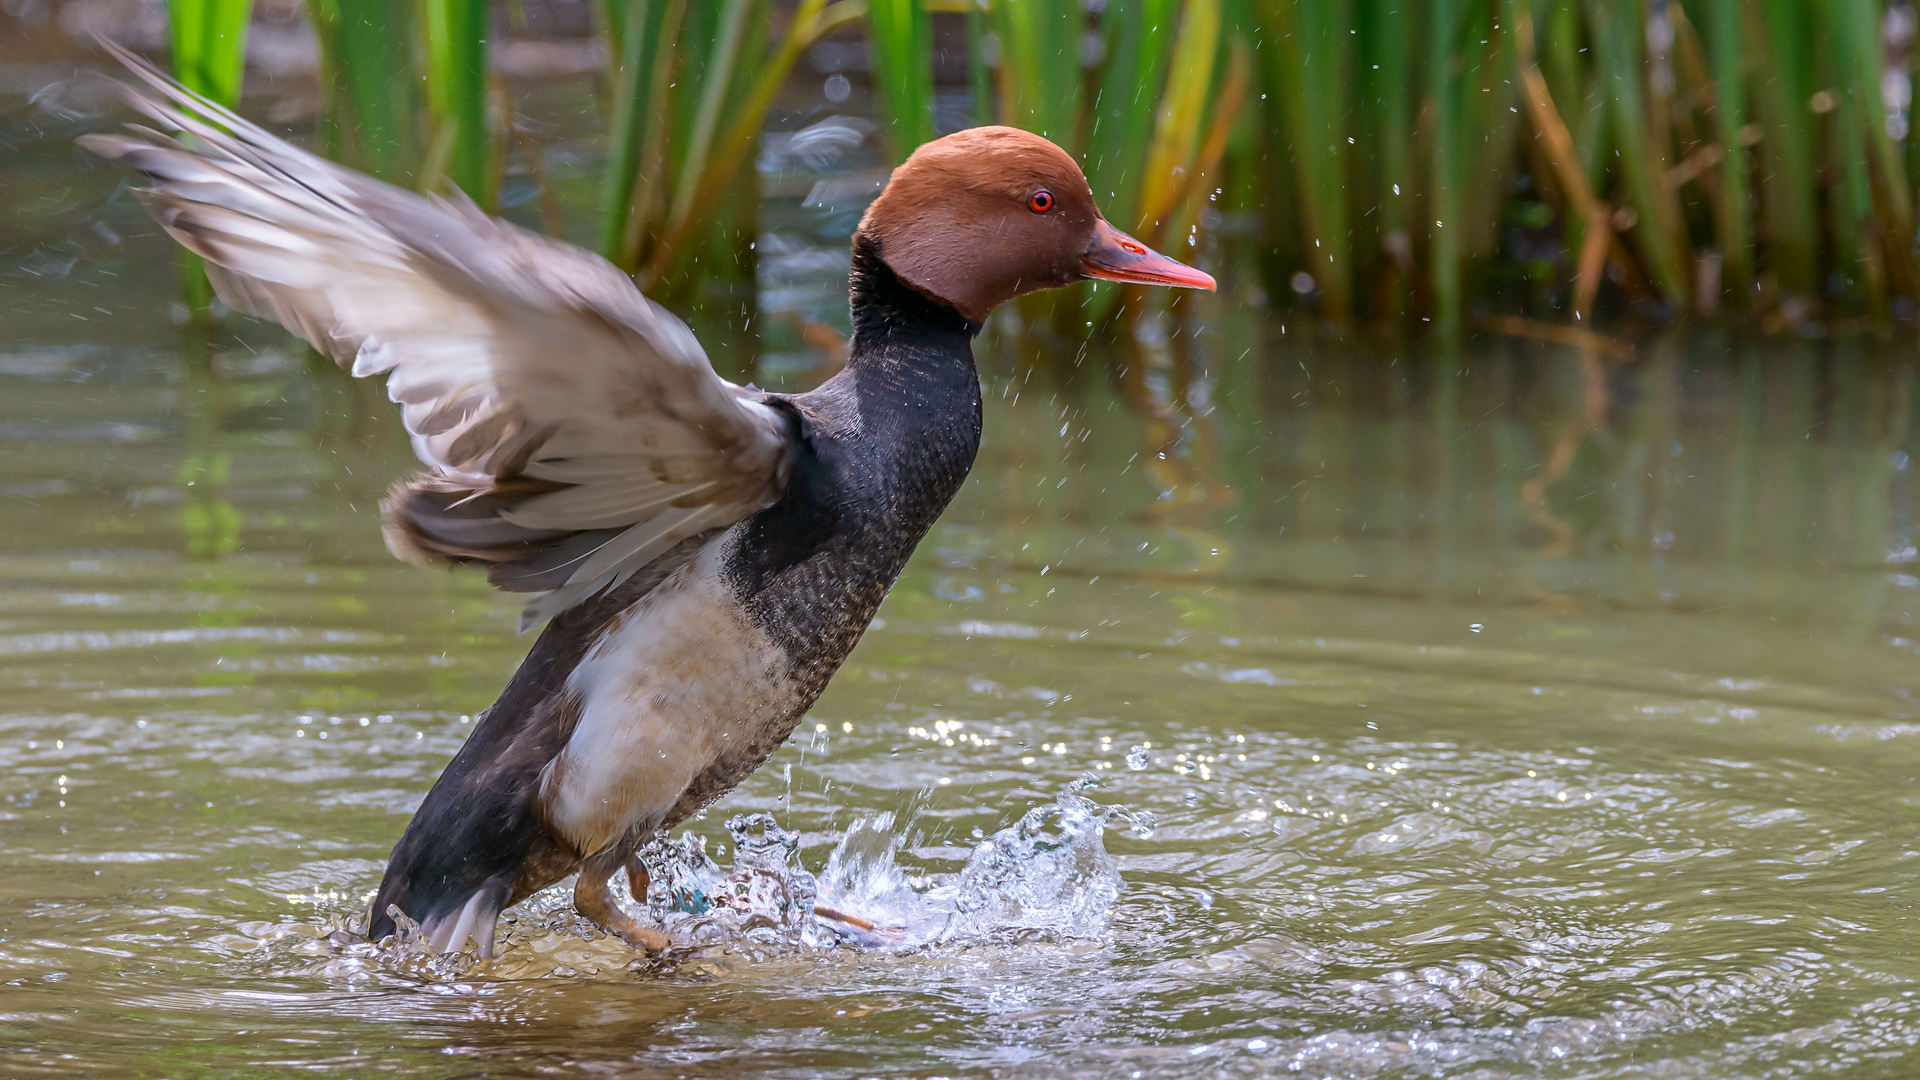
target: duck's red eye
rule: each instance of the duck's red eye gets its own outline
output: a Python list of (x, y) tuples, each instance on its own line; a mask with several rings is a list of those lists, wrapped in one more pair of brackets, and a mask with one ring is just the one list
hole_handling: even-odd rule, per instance
[(1031, 196), (1029, 202), (1030, 209), (1036, 213), (1046, 213), (1053, 208), (1055, 201), (1053, 195), (1048, 191), (1043, 189), (1034, 192)]

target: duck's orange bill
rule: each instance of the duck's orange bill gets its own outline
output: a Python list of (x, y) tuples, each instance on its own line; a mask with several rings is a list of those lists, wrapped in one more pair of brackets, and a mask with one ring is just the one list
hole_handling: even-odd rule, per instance
[(1158, 253), (1102, 220), (1096, 220), (1093, 238), (1080, 263), (1081, 271), (1086, 277), (1123, 282), (1164, 285), (1216, 290), (1216, 281), (1211, 275)]

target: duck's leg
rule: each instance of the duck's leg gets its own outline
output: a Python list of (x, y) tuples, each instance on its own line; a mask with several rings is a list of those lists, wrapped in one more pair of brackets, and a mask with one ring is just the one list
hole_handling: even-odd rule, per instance
[(622, 861), (594, 857), (583, 862), (574, 893), (575, 908), (579, 913), (602, 928), (635, 946), (653, 952), (664, 950), (671, 942), (663, 932), (643, 926), (619, 907), (613, 897), (610, 882), (612, 874)]
[(630, 894), (636, 902), (643, 905), (647, 905), (650, 882), (650, 874), (643, 862), (637, 856), (627, 859), (626, 866), (628, 877)]

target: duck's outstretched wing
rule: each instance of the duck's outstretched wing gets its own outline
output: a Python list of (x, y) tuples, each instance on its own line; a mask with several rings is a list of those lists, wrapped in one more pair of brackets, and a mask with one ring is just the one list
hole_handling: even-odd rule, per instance
[(219, 297), (233, 309), (276, 320), (359, 376), (383, 375), (428, 472), (398, 486), (384, 503), (389, 547), (403, 559), (480, 564), (502, 590), (542, 593), (521, 616), (524, 630), (629, 575), (683, 539), (736, 521), (777, 499), (786, 482), (788, 449), (796, 434), (787, 414), (717, 376), (687, 326), (643, 297), (623, 273), (600, 257), (490, 218), (469, 202), (428, 198), (406, 192), (297, 149), (117, 49), (113, 50), (158, 96), (128, 88), (130, 103), (182, 139), (136, 125), (130, 135), (84, 136), (85, 147), (147, 176), (140, 198), (172, 237), (202, 257)]

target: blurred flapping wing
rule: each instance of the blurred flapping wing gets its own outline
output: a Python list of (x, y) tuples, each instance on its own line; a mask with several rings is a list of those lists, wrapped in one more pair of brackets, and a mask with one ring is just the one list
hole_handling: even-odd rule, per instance
[(601, 258), (488, 217), (470, 202), (427, 198), (402, 191), (291, 146), (116, 49), (122, 60), (161, 96), (128, 90), (132, 105), (190, 142), (135, 125), (132, 136), (87, 136), (86, 148), (146, 175), (151, 184), (139, 196), (172, 237), (205, 259), (215, 290), (231, 308), (280, 322), (360, 377), (383, 374), (427, 472), (397, 487), (385, 503), (388, 545), (402, 559), (480, 564), (505, 591), (541, 592), (521, 617), (524, 630), (623, 579), (683, 539), (733, 523), (775, 500), (786, 483), (788, 446), (796, 436), (785, 413), (717, 376), (687, 326), (642, 296), (624, 274)]

